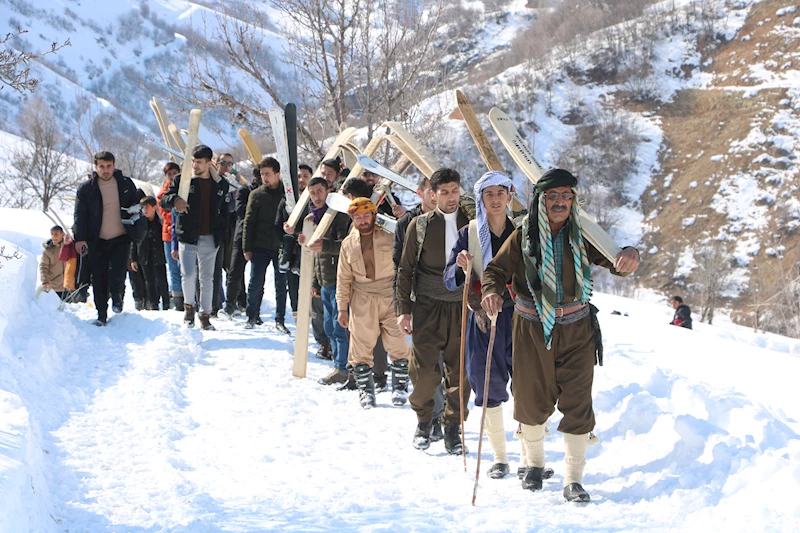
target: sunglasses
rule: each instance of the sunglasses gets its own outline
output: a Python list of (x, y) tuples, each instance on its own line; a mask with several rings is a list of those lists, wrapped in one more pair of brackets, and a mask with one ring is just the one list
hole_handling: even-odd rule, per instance
[(233, 166), (233, 162), (222, 161), (218, 163), (220, 164), (218, 165), (222, 166)]

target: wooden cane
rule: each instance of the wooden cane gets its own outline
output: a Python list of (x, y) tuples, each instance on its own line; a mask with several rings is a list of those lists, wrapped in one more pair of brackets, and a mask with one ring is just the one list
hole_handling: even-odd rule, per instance
[(490, 338), (487, 353), (483, 399), (482, 413), (480, 425), (478, 448), (477, 464), (473, 494), (472, 501), (472, 506), (475, 506), (478, 486), (481, 459), (482, 443), (487, 407), (491, 369), (491, 365), (493, 350), (496, 334), (496, 328), (497, 314), (487, 314), (491, 322)]
[(465, 270), (465, 279), (462, 306), (462, 318), (461, 329), (460, 352), (459, 387), (460, 417), (462, 452), (465, 473), (467, 470), (464, 421), (464, 399), (463, 390), (465, 378), (464, 379), (466, 339), (466, 334), (468, 314), (468, 293), (470, 288), (470, 284), (472, 269), (472, 260), (470, 259)]

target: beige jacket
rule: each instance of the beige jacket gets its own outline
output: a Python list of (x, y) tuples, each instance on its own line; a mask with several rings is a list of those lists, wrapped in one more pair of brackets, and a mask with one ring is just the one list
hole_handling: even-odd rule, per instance
[(388, 287), (388, 297), (392, 297), (392, 283), (395, 273), (395, 269), (392, 254), (394, 247), (394, 235), (376, 227), (373, 234), (373, 243), (375, 259), (375, 280), (368, 278), (362, 254), (360, 233), (354, 228), (342, 242), (341, 247), (337, 272), (336, 293), (336, 298), (339, 309), (346, 309), (351, 300), (351, 295), (355, 285), (371, 285), (375, 287)]
[(60, 246), (53, 243), (51, 239), (42, 243), (43, 252), (41, 261), (39, 267), (40, 280), (42, 284), (49, 283), (52, 290), (59, 292), (64, 291), (64, 273), (65, 265), (59, 259)]

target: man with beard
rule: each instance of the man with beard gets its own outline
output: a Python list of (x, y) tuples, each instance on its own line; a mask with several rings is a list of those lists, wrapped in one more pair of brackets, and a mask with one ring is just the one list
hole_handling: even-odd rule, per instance
[(591, 264), (603, 266), (617, 276), (635, 272), (639, 264), (638, 250), (630, 247), (620, 251), (612, 265), (592, 244), (584, 241), (580, 221), (575, 177), (566, 170), (553, 169), (546, 172), (536, 184), (534, 199), (521, 228), (515, 230), (487, 266), (483, 274), (482, 305), (488, 314), (507, 313), (502, 295), (509, 280), (516, 295), (513, 322), (513, 365), (515, 382), (525, 386), (514, 387), (514, 418), (520, 422), (527, 466), (522, 482), (523, 489), (534, 491), (541, 489), (545, 463), (544, 444), (545, 424), (557, 405), (563, 416), (558, 429), (564, 434), (566, 467), (563, 494), (567, 501), (586, 502), (591, 499), (582, 484), (589, 435), (595, 424), (591, 395), (595, 362), (602, 364), (602, 342), (594, 308), (588, 304), (591, 293)]
[(131, 241), (122, 222), (122, 210), (138, 204), (139, 198), (136, 187), (131, 179), (115, 168), (115, 156), (109, 152), (104, 151), (95, 154), (94, 161), (95, 170), (90, 180), (83, 182), (77, 190), (74, 214), (74, 228), (75, 248), (80, 256), (88, 251), (89, 262), (91, 266), (94, 300), (98, 315), (95, 325), (106, 326), (109, 294), (112, 301), (112, 308), (115, 313), (122, 313), (125, 288), (125, 280)]
[(368, 409), (376, 405), (373, 371), (373, 350), (379, 335), (392, 360), (392, 404), (399, 406), (406, 403), (410, 349), (398, 327), (394, 310), (392, 284), (394, 277), (394, 266), (390, 256), (393, 246), (393, 235), (375, 226), (377, 209), (369, 198), (355, 198), (350, 205), (348, 212), (357, 231), (349, 234), (342, 243), (337, 274), (336, 293), (339, 324), (350, 331), (350, 341), (348, 361), (360, 391), (360, 402), (363, 408)]
[(414, 219), (409, 226), (397, 275), (398, 324), (403, 334), (412, 335), (412, 358), (410, 364), (410, 375), (414, 388), (408, 399), (418, 418), (418, 425), (413, 438), (413, 445), (418, 449), (427, 449), (430, 445), (430, 434), (434, 403), (434, 392), (441, 382), (440, 351), (444, 365), (446, 398), (444, 417), (444, 438), (446, 451), (451, 454), (462, 454), (460, 433), (460, 394), (466, 406), (470, 391), (469, 387), (462, 387), (460, 381), (460, 338), (462, 293), (449, 291), (443, 284), (443, 275), (447, 260), (456, 241), (458, 230), (468, 224), (469, 220), (459, 209), (460, 191), (460, 176), (454, 169), (441, 168), (431, 176), (430, 181), (437, 205), (435, 210)]

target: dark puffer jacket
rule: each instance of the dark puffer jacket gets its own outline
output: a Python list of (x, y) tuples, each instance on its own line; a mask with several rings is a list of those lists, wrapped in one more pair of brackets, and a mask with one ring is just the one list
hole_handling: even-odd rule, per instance
[[(92, 243), (98, 239), (103, 217), (103, 202), (102, 195), (98, 183), (99, 177), (95, 171), (91, 178), (80, 185), (77, 191), (74, 213), (74, 240)], [(123, 176), (121, 170), (116, 169), (113, 176), (117, 183), (120, 207), (124, 209), (139, 203), (139, 195), (136, 187), (130, 178)]]
[(255, 249), (274, 250), (279, 250), (283, 231), (276, 224), (281, 203), (285, 195), (282, 184), (272, 190), (265, 185), (261, 185), (250, 193), (244, 218), (242, 248), (243, 252), (249, 252)]
[[(210, 227), (214, 240), (215, 246), (221, 246), (225, 238), (227, 227), (230, 201), (229, 188), (229, 183), (214, 172), (212, 172), (211, 183), (211, 216)], [(175, 225), (175, 231), (179, 242), (195, 245), (198, 243), (201, 223), (201, 186), (197, 183), (201, 178), (193, 176), (187, 203), (189, 207), (188, 213), (178, 213)], [(162, 197), (160, 204), (164, 209), (173, 209), (180, 186), (181, 176), (177, 174), (168, 190)]]

